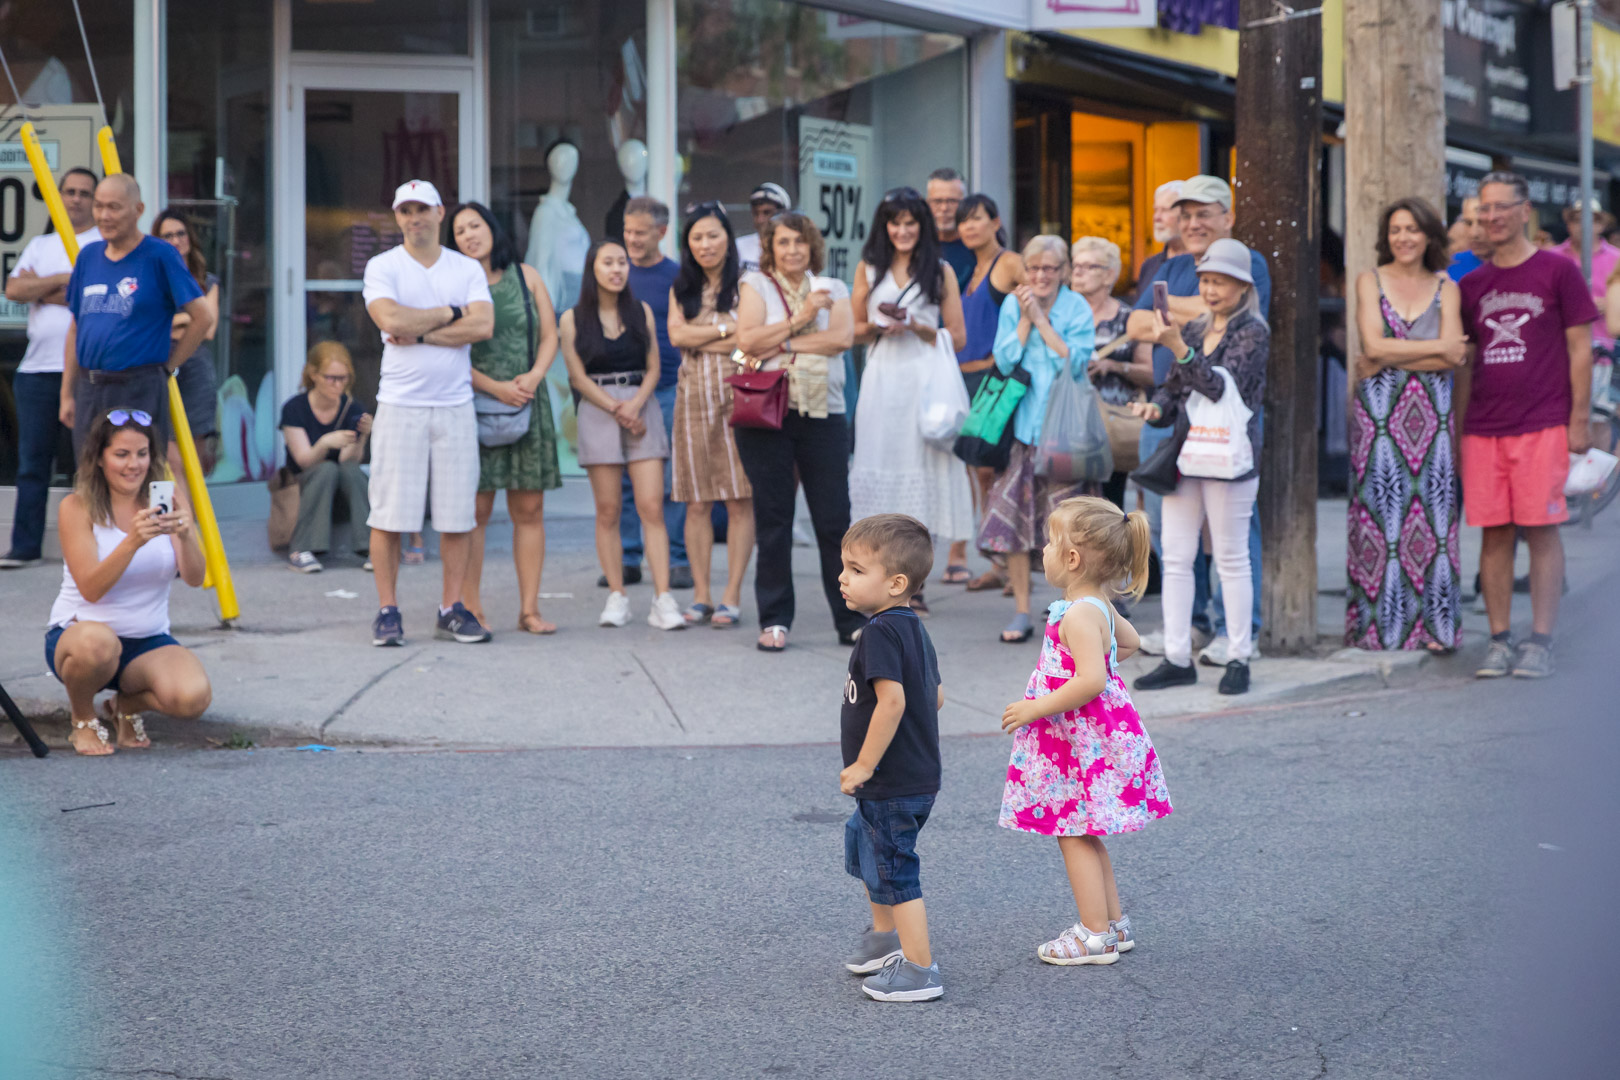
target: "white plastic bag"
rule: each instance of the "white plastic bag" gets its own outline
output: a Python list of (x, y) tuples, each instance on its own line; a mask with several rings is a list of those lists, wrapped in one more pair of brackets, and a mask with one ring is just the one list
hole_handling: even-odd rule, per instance
[(918, 408), (919, 431), (926, 442), (949, 453), (970, 410), (970, 403), (951, 343), (950, 335), (942, 329), (936, 335), (935, 344), (926, 362)]
[(1227, 368), (1216, 366), (1211, 369), (1220, 374), (1225, 384), (1225, 391), (1217, 402), (1196, 391), (1190, 393), (1184, 406), (1189, 422), (1188, 434), (1177, 460), (1177, 468), (1184, 476), (1230, 480), (1242, 475), (1254, 467), (1253, 447), (1248, 435), (1247, 424), (1254, 413), (1243, 401), (1233, 378)]
[(1609, 479), (1616, 467), (1620, 465), (1620, 458), (1594, 447), (1590, 449), (1583, 455), (1570, 454), (1570, 467), (1564, 490), (1565, 496), (1580, 496), (1599, 491)]

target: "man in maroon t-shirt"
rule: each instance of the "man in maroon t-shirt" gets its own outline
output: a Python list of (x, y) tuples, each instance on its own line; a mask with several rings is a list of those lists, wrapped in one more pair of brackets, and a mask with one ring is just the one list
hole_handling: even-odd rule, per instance
[[(1562, 589), (1564, 558), (1558, 526), (1568, 518), (1563, 491), (1571, 453), (1584, 453), (1590, 445), (1589, 419), (1592, 372), (1592, 323), (1599, 317), (1579, 267), (1561, 256), (1536, 249), (1525, 234), (1532, 212), (1526, 180), (1510, 171), (1487, 174), (1480, 187), (1480, 220), (1494, 249), (1491, 260), (1459, 281), (1463, 324), (1471, 343), (1469, 361), (1456, 378), (1456, 410), (1461, 422), (1460, 464), (1468, 524), (1483, 528), (1480, 574), (1492, 637), (1478, 677), (1542, 677), (1552, 673), (1550, 645)], [(1529, 546), (1533, 634), (1515, 651), (1510, 631), (1515, 535), (1521, 529)]]

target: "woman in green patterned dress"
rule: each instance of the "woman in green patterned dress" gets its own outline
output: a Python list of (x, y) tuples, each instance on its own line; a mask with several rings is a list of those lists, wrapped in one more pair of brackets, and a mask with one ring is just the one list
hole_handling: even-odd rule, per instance
[(490, 396), (510, 406), (531, 405), (529, 432), (513, 444), (492, 447), (480, 445), (481, 470), (476, 505), (476, 522), (461, 601), (487, 627), (479, 595), (486, 528), (498, 489), (507, 491), (507, 508), (513, 524), (513, 554), (518, 578), (520, 605), (518, 629), (535, 634), (553, 634), (557, 627), (541, 617), (538, 600), (545, 549), (543, 514), (544, 491), (561, 487), (555, 431), (548, 397), (542, 383), (558, 349), (557, 323), (551, 300), (536, 270), (518, 261), (508, 236), (485, 206), (472, 201), (456, 208), (448, 220), (453, 248), (481, 263), (489, 281), (495, 316), (494, 336), (471, 347), (473, 391)]

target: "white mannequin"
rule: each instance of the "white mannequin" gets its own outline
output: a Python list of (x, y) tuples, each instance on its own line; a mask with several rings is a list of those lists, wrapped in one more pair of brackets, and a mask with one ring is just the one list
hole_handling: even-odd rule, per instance
[(552, 186), (538, 202), (531, 221), (529, 246), (526, 261), (537, 270), (551, 297), (556, 311), (560, 313), (576, 304), (591, 238), (570, 201), (571, 186), (579, 167), (579, 151), (572, 143), (562, 142), (554, 146), (546, 156)]
[(646, 195), (646, 180), (648, 172), (648, 152), (644, 143), (638, 139), (632, 138), (625, 141), (618, 149), (617, 160), (620, 172), (625, 182), (625, 191), (633, 198)]

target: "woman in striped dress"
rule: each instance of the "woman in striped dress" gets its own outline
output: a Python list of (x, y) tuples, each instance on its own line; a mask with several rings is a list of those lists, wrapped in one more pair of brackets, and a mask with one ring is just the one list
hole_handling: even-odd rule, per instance
[[(706, 202), (687, 208), (681, 247), (681, 268), (670, 295), (668, 326), (670, 342), (684, 351), (678, 376), (672, 438), (673, 500), (687, 504), (685, 539), (694, 581), (693, 601), (684, 614), (689, 624), (709, 623), (716, 628), (733, 628), (739, 623), (742, 585), (754, 544), (752, 490), (741, 463), (729, 422), (732, 411), (732, 392), (724, 377), (740, 370), (730, 357), (736, 348), (739, 262), (731, 226), (720, 202)], [(711, 509), (716, 500), (726, 503), (728, 576), (720, 604), (712, 604), (710, 577), (714, 538)]]

